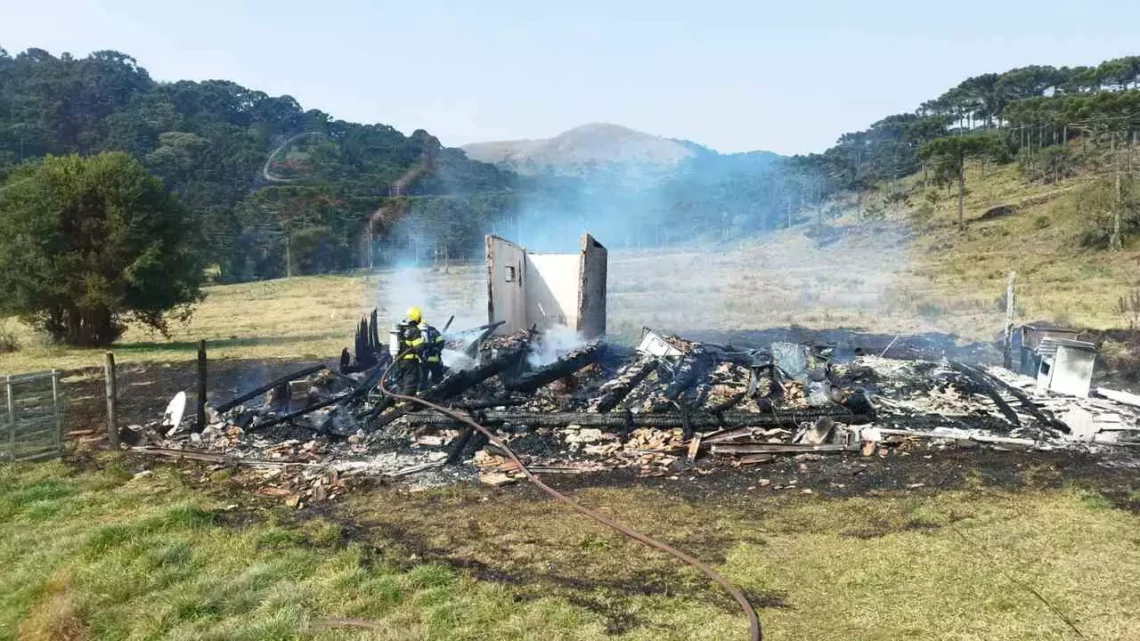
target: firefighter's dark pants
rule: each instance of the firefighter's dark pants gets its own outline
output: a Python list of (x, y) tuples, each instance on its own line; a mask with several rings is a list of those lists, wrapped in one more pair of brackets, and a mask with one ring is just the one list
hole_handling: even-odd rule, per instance
[(414, 396), (418, 393), (421, 379), (421, 364), (418, 359), (406, 359), (402, 358), (397, 362), (395, 373), (398, 393), (409, 396)]
[(441, 361), (436, 360), (423, 363), (423, 380), (421, 383), (424, 389), (437, 385), (442, 380), (444, 373), (444, 367)]

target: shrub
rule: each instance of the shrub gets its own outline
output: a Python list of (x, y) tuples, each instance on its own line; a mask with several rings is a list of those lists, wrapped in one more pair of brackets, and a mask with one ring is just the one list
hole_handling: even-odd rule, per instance
[(94, 156), (48, 157), (29, 170), (29, 177), (0, 192), (0, 311), (12, 313), (70, 345), (89, 346), (109, 345), (120, 335), (128, 321), (136, 321), (165, 332), (168, 316), (184, 320), (201, 297), (202, 265), (196, 253), (197, 228), (191, 216), (136, 159), (124, 153), (107, 153)]
[(866, 207), (864, 211), (864, 219), (870, 221), (881, 221), (885, 218), (886, 210), (882, 205), (874, 204)]
[(929, 225), (933, 218), (935, 213), (935, 208), (930, 204), (924, 204), (910, 212), (910, 219), (913, 224), (918, 227), (925, 227)]
[[(1114, 224), (1114, 210), (1116, 205), (1115, 183), (1110, 179), (1104, 179), (1082, 190), (1074, 199), (1077, 216), (1085, 222), (1086, 227), (1080, 236), (1080, 243), (1087, 247), (1100, 249), (1109, 248)], [(1140, 225), (1138, 214), (1140, 207), (1133, 188), (1126, 188), (1123, 198), (1123, 209), (1121, 217), (1121, 235), (1125, 240), (1134, 233)]]
[(21, 347), (13, 331), (10, 327), (7, 322), (0, 322), (0, 354), (17, 352)]
[(919, 316), (928, 320), (938, 320), (945, 316), (947, 310), (942, 306), (933, 302), (923, 302), (918, 304), (916, 310)]

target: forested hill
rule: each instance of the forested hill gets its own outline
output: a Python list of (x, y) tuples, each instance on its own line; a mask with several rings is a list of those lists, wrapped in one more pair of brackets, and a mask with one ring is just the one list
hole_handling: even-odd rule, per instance
[(283, 237), (301, 233), (300, 253), (309, 243), (319, 250), (297, 266), (306, 271), (348, 267), (359, 261), (358, 238), (362, 222), (389, 197), (495, 195), (510, 186), (512, 177), (487, 164), (469, 161), (460, 150), (442, 148), (439, 141), (421, 129), (408, 136), (385, 124), (366, 125), (337, 120), (317, 109), (304, 110), (291, 96), (273, 97), (226, 80), (157, 82), (130, 55), (104, 50), (81, 59), (34, 49), (12, 56), (0, 48), (0, 183), (23, 162), (54, 154), (126, 151), (141, 159), (202, 221), (212, 259), (230, 280), (274, 276), (286, 271)]
[(1096, 66), (1060, 67), (1034, 65), (971, 77), (936, 97), (917, 105), (913, 112), (886, 116), (863, 131), (845, 133), (827, 152), (796, 157), (788, 171), (793, 180), (808, 187), (799, 194), (810, 209), (837, 192), (865, 193), (886, 186), (890, 192), (901, 178), (922, 171), (938, 182), (953, 180), (956, 168), (962, 166), (962, 154), (933, 153), (951, 149), (962, 152), (971, 145), (955, 144), (930, 145), (942, 137), (970, 135), (974, 153), (965, 153), (966, 159), (1006, 162), (1016, 158), (1029, 168), (1028, 179), (1041, 170), (1039, 152), (1052, 148), (1045, 159), (1064, 160), (1058, 150), (1079, 137), (1088, 141), (1131, 140), (1130, 134), (1140, 129), (1140, 55), (1104, 61)]
[[(0, 169), (47, 154), (96, 153), (103, 151), (126, 151), (143, 159), (192, 206), (231, 206), (247, 194), (260, 175), (270, 151), (290, 138), (307, 131), (321, 136), (315, 142), (301, 141), (308, 149), (302, 160), (285, 153), (279, 156), (283, 165), (272, 169), (271, 175), (368, 184), (377, 193), (384, 192), (428, 153), (450, 166), (447, 191), (476, 191), (505, 185), (498, 171), (481, 163), (469, 162), (458, 150), (447, 154), (436, 139), (420, 129), (408, 137), (388, 125), (366, 125), (337, 120), (317, 109), (304, 110), (291, 96), (273, 97), (226, 80), (157, 82), (130, 56), (112, 51), (95, 52), (85, 58), (57, 57), (36, 48), (14, 56), (0, 48)], [(445, 186), (427, 181), (420, 193), (443, 190)]]

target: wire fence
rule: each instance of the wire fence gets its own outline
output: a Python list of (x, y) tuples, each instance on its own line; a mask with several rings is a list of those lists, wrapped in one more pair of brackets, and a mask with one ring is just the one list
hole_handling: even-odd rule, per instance
[(0, 399), (0, 409), (3, 413), (0, 423), (0, 460), (9, 462), (38, 460), (58, 456), (63, 450), (63, 399), (59, 372), (54, 371), (0, 377), (0, 389), (4, 395)]

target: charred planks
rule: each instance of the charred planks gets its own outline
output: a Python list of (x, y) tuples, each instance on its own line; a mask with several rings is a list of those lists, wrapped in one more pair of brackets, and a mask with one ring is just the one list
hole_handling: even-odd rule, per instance
[[(741, 427), (783, 426), (796, 427), (800, 422), (826, 416), (847, 424), (861, 424), (870, 422), (870, 416), (851, 414), (845, 411), (825, 410), (813, 410), (801, 412), (772, 414), (733, 412), (714, 415), (706, 413), (689, 413), (686, 417), (679, 413), (642, 414), (620, 413), (603, 414), (583, 412), (537, 413), (501, 411), (483, 413), (482, 418), (489, 423), (502, 423), (535, 427), (561, 427), (572, 426), (617, 429), (632, 427), (673, 428), (688, 424), (694, 429)], [(452, 425), (457, 422), (448, 417), (431, 414), (409, 416), (408, 421), (410, 425)]]
[(571, 375), (585, 367), (600, 360), (604, 354), (602, 343), (596, 341), (573, 350), (562, 358), (548, 365), (531, 371), (503, 382), (506, 389), (523, 393), (532, 393), (553, 382)]
[(326, 365), (318, 364), (282, 376), (254, 389), (239, 395), (229, 401), (218, 406), (216, 410), (219, 414), (224, 413), (245, 402), (259, 395), (267, 392), (277, 387), (290, 381), (302, 378), (326, 369)]
[(606, 413), (612, 410), (619, 404), (659, 366), (659, 360), (655, 357), (645, 357), (621, 369), (617, 374), (614, 380), (608, 382), (600, 388), (601, 395), (591, 402), (591, 408), (597, 413)]
[[(517, 365), (525, 352), (525, 344), (505, 349), (484, 364), (467, 370), (455, 370), (446, 375), (440, 383), (424, 392), (421, 397), (428, 401), (438, 403), (455, 397), (489, 379), (505, 372)], [(377, 412), (367, 412), (362, 418), (372, 418), (368, 426), (374, 429), (382, 427), (408, 414), (407, 408), (400, 408), (381, 414), (388, 406), (379, 404)]]

